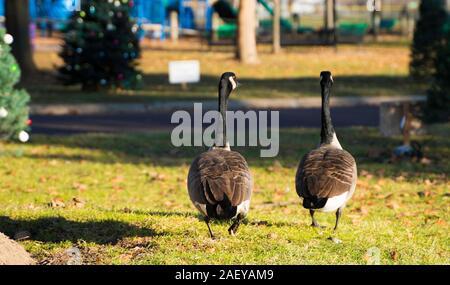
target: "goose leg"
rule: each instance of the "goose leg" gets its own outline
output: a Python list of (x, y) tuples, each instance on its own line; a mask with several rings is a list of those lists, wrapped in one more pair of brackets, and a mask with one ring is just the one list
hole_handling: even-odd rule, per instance
[(334, 229), (335, 232), (337, 230), (340, 218), (342, 214), (343, 208), (341, 207), (342, 208), (338, 208), (338, 210), (336, 212), (336, 221)]
[(242, 218), (241, 214), (237, 214), (239, 215), (237, 216), (235, 221), (234, 222), (230, 227), (228, 230), (229, 234), (233, 236), (237, 233), (238, 229), (243, 218)]
[[(336, 212), (336, 223), (334, 228), (333, 231), (336, 232), (343, 209), (343, 207), (340, 207)], [(343, 242), (339, 239), (332, 236), (328, 238), (328, 239), (337, 244), (339, 244)]]
[(311, 226), (314, 227), (320, 227), (320, 226), (314, 217), (314, 215), (315, 211), (311, 209), (309, 210), (310, 214), (311, 218), (312, 218), (312, 222)]
[(215, 239), (215, 237), (210, 227), (209, 221), (210, 223), (210, 219), (209, 217), (205, 217), (205, 222), (208, 228), (210, 235), (211, 239)]

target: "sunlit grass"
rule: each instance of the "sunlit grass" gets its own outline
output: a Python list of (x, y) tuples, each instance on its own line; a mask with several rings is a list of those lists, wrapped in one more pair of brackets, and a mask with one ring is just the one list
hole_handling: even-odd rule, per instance
[(317, 144), (318, 130), (304, 129), (282, 130), (281, 135), (281, 151), (278, 157), (270, 159), (259, 158), (259, 149), (238, 149), (247, 159), (255, 179), (255, 184), (251, 210), (247, 220), (236, 237), (228, 236), (226, 223), (213, 223), (213, 229), (221, 239), (210, 241), (207, 229), (189, 200), (186, 188), (186, 179), (189, 163), (203, 148), (172, 148), (168, 132), (145, 135), (93, 135), (62, 137), (35, 136), (29, 144), (0, 143), (0, 231), (12, 236), (19, 231), (30, 231), (31, 239), (20, 242), (40, 261), (47, 260), (54, 261), (67, 247), (76, 246), (81, 250), (85, 263), (116, 264), (328, 264), (364, 264), (369, 261), (368, 250), (374, 248), (380, 250), (381, 264), (420, 264), (449, 263), (449, 187), (450, 125), (433, 126), (430, 134), (420, 138), (430, 164), (408, 162), (388, 163), (389, 154), (393, 147), (400, 144), (400, 139), (388, 139), (380, 137), (376, 129), (366, 128), (339, 129), (338, 133), (343, 146), (354, 154), (359, 166), (359, 179), (356, 193), (346, 209), (337, 235), (344, 243), (336, 244), (328, 240), (334, 220), (334, 214), (318, 214), (319, 222), (328, 227), (323, 230), (311, 229), (309, 214), (302, 208), (294, 186), (294, 176), (298, 161), (305, 152)]
[[(218, 77), (225, 71), (234, 71), (243, 85), (239, 91), (239, 98), (290, 98), (319, 95), (318, 78), (321, 70), (331, 70), (336, 82), (334, 87), (336, 96), (397, 96), (422, 94), (426, 87), (408, 78), (409, 50), (408, 45), (367, 44), (357, 45), (340, 45), (336, 48), (330, 47), (286, 47), (280, 55), (273, 55), (270, 50), (270, 46), (264, 45), (259, 46), (259, 55), (260, 63), (256, 65), (244, 65), (234, 59), (233, 47), (209, 47), (198, 42), (181, 42), (175, 45), (169, 42), (163, 43), (144, 43), (139, 68), (144, 73), (142, 88), (132, 91), (121, 91), (110, 94), (103, 92), (81, 92), (79, 86), (67, 87), (57, 82), (49, 75), (28, 87), (34, 102), (102, 102), (106, 101), (123, 102), (145, 102), (157, 100), (199, 100), (216, 97)], [(168, 62), (174, 60), (193, 60), (199, 60), (201, 65), (201, 82), (197, 84), (190, 84), (187, 90), (182, 90), (179, 85), (169, 85), (168, 80)], [(54, 74), (56, 67), (63, 64), (55, 52), (36, 51), (35, 60), (40, 69)]]

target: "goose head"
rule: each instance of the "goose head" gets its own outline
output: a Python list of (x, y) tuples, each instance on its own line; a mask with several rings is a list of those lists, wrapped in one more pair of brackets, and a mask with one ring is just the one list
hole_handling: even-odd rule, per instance
[(226, 90), (228, 95), (239, 86), (235, 73), (231, 72), (226, 72), (224, 73), (223, 73), (219, 82), (219, 90)]
[(320, 85), (323, 87), (331, 87), (333, 84), (333, 79), (332, 75), (330, 71), (322, 71), (320, 74)]

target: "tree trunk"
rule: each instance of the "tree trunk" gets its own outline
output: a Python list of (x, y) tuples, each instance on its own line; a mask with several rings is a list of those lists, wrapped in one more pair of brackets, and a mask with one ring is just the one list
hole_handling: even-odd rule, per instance
[(281, 50), (281, 30), (280, 23), (281, 13), (280, 0), (274, 0), (274, 5), (273, 26), (273, 53), (276, 54), (280, 52)]
[(11, 46), (12, 48), (12, 53), (17, 61), (21, 69), (22, 79), (26, 78), (36, 70), (36, 67), (33, 60), (33, 55), (30, 40), (29, 23), (30, 25), (29, 12), (29, 0), (5, 0), (5, 25), (7, 32), (13, 36), (14, 40)]
[(378, 37), (380, 24), (381, 18), (381, 0), (373, 0), (373, 9), (371, 17), (372, 34), (374, 38), (375, 41), (377, 41)]
[(333, 43), (335, 46), (337, 41), (336, 30), (336, 0), (326, 0), (325, 7), (325, 13), (324, 17), (325, 23), (325, 28), (328, 36), (327, 39), (329, 43)]
[(241, 0), (239, 5), (238, 26), (238, 39), (237, 56), (240, 61), (244, 63), (258, 63), (258, 59), (256, 43), (256, 0), (247, 0), (243, 1)]

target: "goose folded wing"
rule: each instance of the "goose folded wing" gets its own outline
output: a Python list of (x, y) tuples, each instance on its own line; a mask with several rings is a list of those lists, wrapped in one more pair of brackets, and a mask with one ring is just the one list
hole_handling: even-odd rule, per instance
[(225, 195), (234, 207), (249, 199), (251, 191), (251, 179), (247, 164), (244, 158), (237, 152), (219, 150), (215, 150), (205, 153), (195, 162), (198, 168), (198, 176), (193, 181), (197, 187), (201, 187), (202, 191), (198, 194), (200, 203), (215, 204), (224, 200)]
[(354, 182), (355, 170), (355, 160), (347, 151), (333, 148), (319, 148), (308, 153), (301, 162), (301, 169), (300, 173), (297, 177), (297, 181), (301, 189), (301, 195), (304, 197), (330, 198), (341, 194), (351, 190), (351, 188)]

